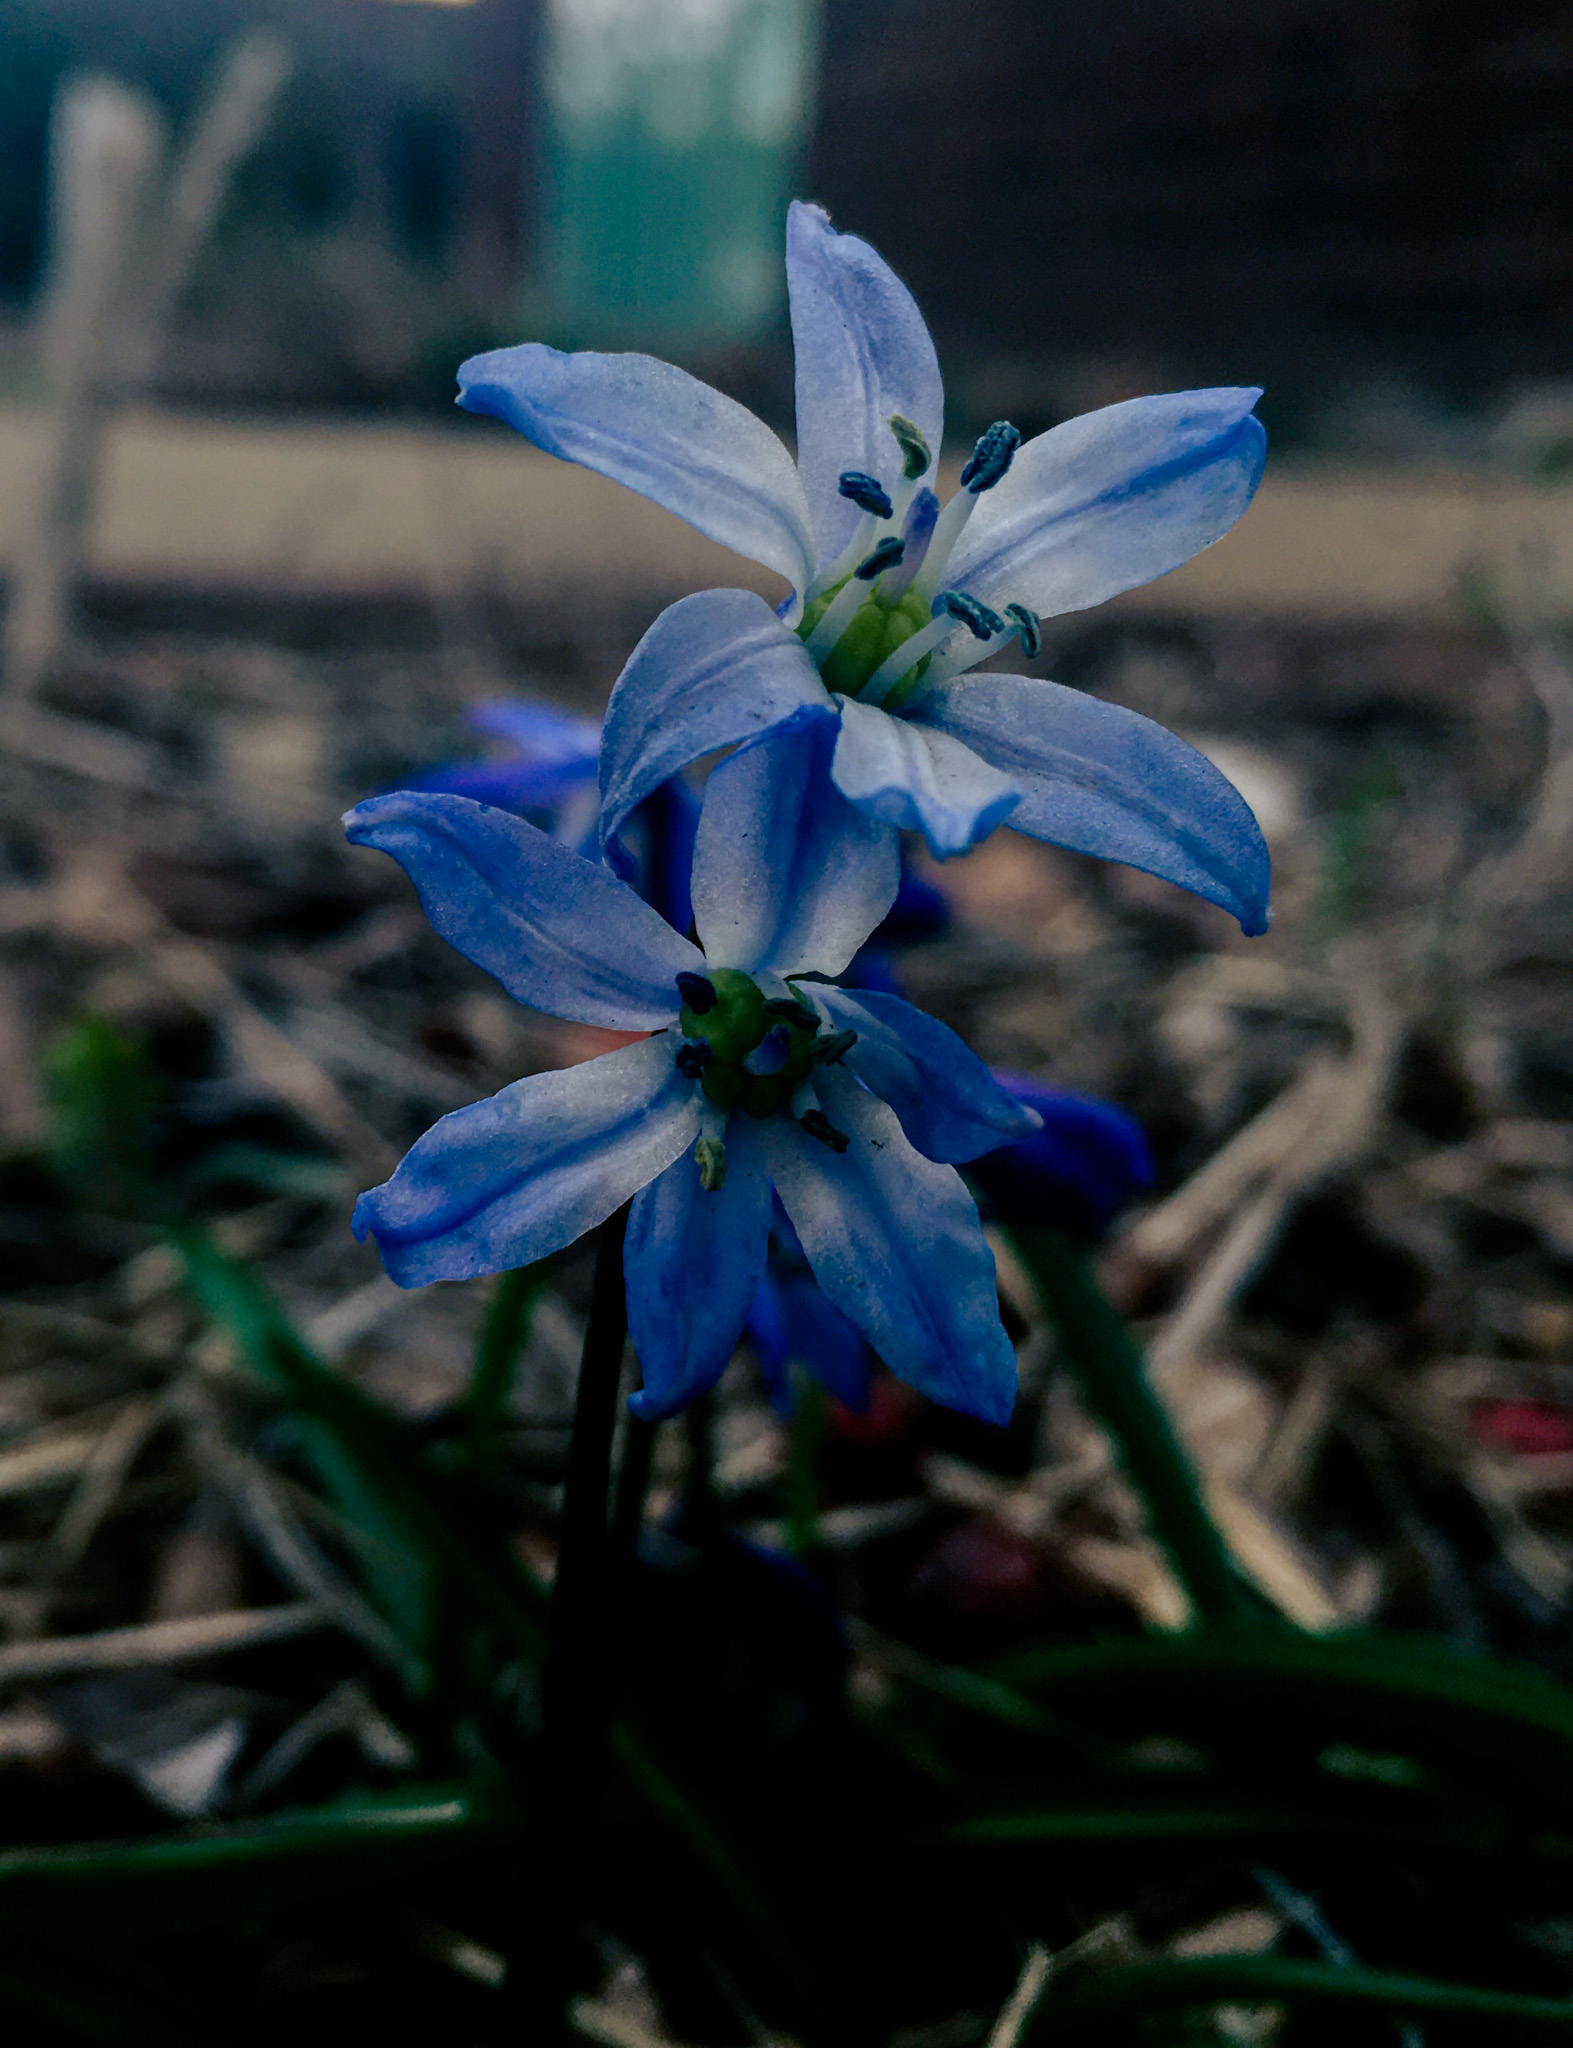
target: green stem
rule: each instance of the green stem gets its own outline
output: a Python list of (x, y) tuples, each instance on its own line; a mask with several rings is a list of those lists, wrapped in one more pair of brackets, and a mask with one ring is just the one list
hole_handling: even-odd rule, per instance
[(533, 1838), (529, 1850), (536, 1877), (532, 1964), (519, 1991), (532, 2008), (531, 2044), (570, 2039), (566, 2009), (574, 1988), (587, 1853), (606, 1744), (611, 1661), (608, 1622), (608, 1504), (611, 1458), (627, 1328), (622, 1256), (627, 1207), (601, 1225), (566, 1472), (543, 1682), (541, 1743)]
[(1124, 1472), (1143, 1500), (1153, 1528), (1201, 1621), (1237, 1625), (1258, 1619), (1261, 1612), (1208, 1511), (1199, 1480), (1166, 1409), (1149, 1382), (1143, 1351), (1100, 1287), (1085, 1253), (1057, 1233), (1024, 1229), (1013, 1234), (1017, 1249), (1032, 1275), (1085, 1401), (1115, 1442)]
[(528, 1336), (531, 1314), (547, 1270), (545, 1261), (501, 1274), (490, 1302), (477, 1349), (474, 1369), (463, 1399), (471, 1456), (477, 1464), (491, 1461), (496, 1455), (498, 1434), (506, 1411), (517, 1362)]
[(829, 1397), (819, 1382), (806, 1372), (793, 1369), (793, 1407), (784, 1487), (788, 1546), (794, 1556), (805, 1560), (823, 1545), (819, 1524), (819, 1457), (829, 1410)]
[(1573, 2024), (1573, 2000), (1496, 1991), (1421, 1977), (1265, 1956), (1230, 1956), (1143, 1961), (1117, 1967), (1056, 1998), (1052, 1991), (1038, 2008), (1026, 2041), (1058, 2044), (1086, 2037), (1106, 2041), (1121, 2016), (1225, 2003), (1310, 2002), (1331, 2006), (1376, 2008), (1413, 2017), (1436, 2016), (1463, 2030), (1497, 2041), (1554, 2033), (1566, 2039)]

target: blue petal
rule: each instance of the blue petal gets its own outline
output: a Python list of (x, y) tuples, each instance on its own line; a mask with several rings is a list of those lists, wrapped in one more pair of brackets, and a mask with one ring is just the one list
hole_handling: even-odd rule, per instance
[(632, 823), (644, 842), (638, 885), (640, 894), (677, 930), (686, 933), (692, 924), (691, 875), (700, 808), (699, 800), (680, 775), (661, 784), (639, 808)]
[(595, 786), (595, 763), (578, 761), (567, 763), (514, 756), (510, 757), (450, 762), (407, 778), (398, 785), (400, 789), (453, 794), (518, 812), (553, 812)]
[(607, 1217), (663, 1170), (692, 1143), (700, 1124), (694, 1085), (676, 1074), (671, 1039), (661, 1035), (571, 1068), (532, 1076), (440, 1120), (418, 1140), (389, 1180), (359, 1197), (352, 1224), (357, 1239), (374, 1236), (390, 1276), (403, 1287), (466, 1278), (524, 1265), (563, 1247)]
[(745, 1324), (745, 1334), (751, 1346), (773, 1402), (781, 1408), (789, 1385), (787, 1369), (790, 1361), (790, 1344), (780, 1284), (768, 1268), (761, 1278)]
[(795, 357), (798, 463), (816, 526), (821, 560), (835, 556), (850, 538), (860, 514), (836, 489), (840, 473), (854, 469), (877, 477), (889, 488), (901, 474), (901, 454), (887, 423), (897, 413), (920, 427), (937, 459), (943, 430), (943, 387), (932, 341), (911, 293), (870, 246), (854, 236), (835, 233), (821, 209), (798, 202), (790, 208), (787, 235), (787, 267)]
[(833, 767), (834, 781), (847, 798), (872, 817), (900, 830), (921, 830), (934, 857), (942, 859), (968, 850), (1014, 812), (1021, 794), (1015, 781), (936, 729), (893, 717), (879, 708), (846, 700)]
[(642, 1387), (629, 1404), (649, 1421), (669, 1415), (704, 1393), (722, 1374), (737, 1342), (764, 1271), (772, 1207), (770, 1185), (761, 1159), (757, 1123), (745, 1116), (733, 1116), (727, 1127), (728, 1174), (720, 1190), (705, 1192), (692, 1153), (679, 1159), (635, 1199), (630, 1215), (625, 1257), (630, 1332), (642, 1371)]
[(871, 1377), (871, 1353), (862, 1332), (829, 1300), (817, 1281), (805, 1274), (787, 1275), (779, 1282), (787, 1361), (799, 1363), (837, 1400), (860, 1414), (867, 1409)]
[(399, 792), (362, 803), (344, 820), (350, 841), (387, 852), (406, 870), (436, 931), (460, 952), (491, 974), (522, 1004), (578, 1021), (624, 1029), (650, 1029), (672, 1022), (679, 1004), (674, 977), (681, 971), (703, 971), (696, 949), (615, 877), (512, 814), (452, 795)]
[(1261, 392), (1255, 388), (1225, 388), (1135, 399), (1071, 420), (1021, 447), (1006, 478), (982, 496), (945, 569), (945, 581), (997, 607), (1017, 601), (1046, 616), (1083, 609), (1166, 573), (1225, 534), (1252, 500), (1265, 460), (1265, 431), (1249, 413)]
[(713, 590), (682, 599), (661, 614), (635, 650), (613, 690), (605, 721), (601, 760), (602, 836), (608, 859), (620, 873), (631, 872), (631, 855), (620, 839), (628, 813), (674, 773), (704, 755), (753, 737), (807, 705), (827, 706), (831, 700), (804, 645), (760, 597), (740, 590)]
[(829, 777), (839, 721), (829, 705), (797, 712), (773, 731), (741, 748), (713, 771), (707, 786), (696, 844), (693, 878), (694, 921), (709, 964), (754, 972), (838, 974), (890, 908), (899, 884), (899, 846), (895, 835), (848, 804)]
[(1009, 1225), (1062, 1231), (1078, 1237), (1097, 1237), (1135, 1194), (1152, 1185), (1156, 1174), (1145, 1135), (1134, 1117), (1100, 1099), (1050, 1087), (1003, 1072), (996, 1077), (1007, 1090), (1039, 1114), (1042, 1128), (977, 1160), (968, 1171), (1000, 1219)]
[(545, 703), (521, 699), (495, 699), (470, 707), (469, 722), (479, 731), (514, 744), (522, 753), (542, 762), (593, 768), (598, 758), (601, 721), (565, 712)]
[(668, 363), (638, 354), (565, 353), (533, 343), (474, 356), (459, 367), (460, 406), (501, 419), (546, 451), (612, 478), (675, 512), (707, 536), (775, 570), (800, 590), (813, 564), (814, 540), (808, 508), (792, 457), (776, 435), (743, 406)]
[(880, 943), (889, 946), (907, 946), (945, 934), (951, 923), (950, 903), (944, 891), (920, 873), (904, 858), (897, 898), (874, 938)]
[(860, 1035), (844, 1061), (859, 1080), (896, 1112), (908, 1141), (929, 1159), (956, 1164), (1037, 1130), (1038, 1116), (1000, 1085), (988, 1068), (951, 1029), (895, 996), (865, 990), (853, 995), (839, 989), (825, 988), (813, 991), (838, 1029), (852, 1028)]
[(911, 716), (953, 736), (1012, 777), (1025, 794), (1010, 820), (1015, 829), (1076, 851), (1132, 865), (1192, 891), (1235, 915), (1249, 936), (1266, 930), (1270, 873), (1267, 848), (1251, 811), (1232, 784), (1196, 749), (1148, 718), (1055, 683), (987, 673), (958, 679), (927, 692)]
[(1016, 1375), (1014, 1352), (999, 1318), (994, 1261), (972, 1200), (955, 1169), (927, 1161), (908, 1144), (894, 1114), (847, 1076), (829, 1070), (815, 1080), (826, 1114), (853, 1142), (839, 1157), (780, 1115), (761, 1126), (776, 1187), (820, 1284), (833, 1303), (858, 1326), (891, 1369), (929, 1398), (996, 1424), (1006, 1423), (1014, 1405)]
[(871, 1378), (871, 1354), (863, 1335), (830, 1301), (807, 1271), (776, 1275), (767, 1270), (750, 1309), (746, 1330), (771, 1402), (784, 1417), (792, 1413), (795, 1393), (790, 1368), (794, 1362), (810, 1373), (834, 1398), (860, 1414), (867, 1408)]

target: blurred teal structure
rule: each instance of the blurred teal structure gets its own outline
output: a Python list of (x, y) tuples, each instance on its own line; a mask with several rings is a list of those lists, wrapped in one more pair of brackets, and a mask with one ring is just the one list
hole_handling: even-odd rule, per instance
[(548, 14), (544, 214), (539, 281), (544, 319), (560, 340), (581, 346), (659, 345), (673, 352), (748, 340), (771, 325), (781, 298), (783, 218), (812, 101), (818, 34), (818, 0), (578, 0), (554, 0)]

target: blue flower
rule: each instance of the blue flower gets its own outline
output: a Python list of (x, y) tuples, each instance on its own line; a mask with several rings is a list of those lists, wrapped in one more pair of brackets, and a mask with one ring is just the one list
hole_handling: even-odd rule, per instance
[[(513, 751), (496, 757), (449, 762), (404, 780), (400, 788), (457, 794), (527, 816), (570, 846), (593, 857), (600, 852), (598, 768), (602, 723), (529, 700), (503, 699), (474, 706), (469, 715), (474, 728), (509, 745)], [(633, 851), (627, 870), (642, 895), (681, 930), (686, 930), (692, 913), (687, 891), (699, 805), (680, 775), (672, 777), (650, 793), (625, 829)]]
[(866, 1409), (869, 1399), (871, 1354), (863, 1333), (829, 1300), (805, 1265), (776, 1256), (761, 1281), (747, 1319), (746, 1331), (772, 1401), (781, 1413), (790, 1413), (793, 1403), (790, 1367), (800, 1364), (837, 1400), (858, 1413)]
[(1099, 1236), (1134, 1196), (1152, 1185), (1156, 1174), (1145, 1134), (1136, 1120), (1110, 1103), (996, 1070), (993, 1078), (1040, 1116), (1039, 1128), (974, 1161), (967, 1170), (995, 1215), (1008, 1225), (1055, 1230), (1083, 1239)]
[(670, 1413), (713, 1384), (727, 1362), (764, 1273), (774, 1189), (823, 1291), (899, 1374), (931, 1398), (1001, 1423), (1014, 1402), (1014, 1354), (999, 1319), (993, 1263), (972, 1199), (954, 1166), (1037, 1125), (954, 1034), (893, 997), (855, 996), (813, 978), (840, 973), (896, 897), (895, 837), (852, 807), (828, 779), (836, 718), (811, 708), (717, 767), (708, 783), (692, 871), (696, 947), (616, 878), (509, 813), (448, 794), (401, 792), (363, 803), (345, 821), (351, 841), (389, 852), (407, 871), (436, 930), (525, 1004), (579, 1021), (656, 1035), (568, 1070), (534, 1075), (441, 1120), (416, 1143), (389, 1181), (360, 1197), (353, 1227), (376, 1240), (390, 1275), (406, 1286), (526, 1265), (570, 1242), (631, 1200), (625, 1257), (630, 1326), (645, 1378), (636, 1406), (648, 1417)]
[(570, 714), (544, 703), (503, 698), (471, 707), (469, 721), (479, 733), (503, 742), (511, 751), (493, 758), (456, 760), (415, 775), (400, 785), (405, 788), (456, 794), (540, 819), (554, 835), (573, 845), (595, 842), (599, 807), (597, 768), (601, 739), (601, 721)]
[(621, 481), (789, 580), (793, 594), (778, 611), (744, 590), (702, 591), (664, 611), (630, 659), (610, 702), (601, 762), (603, 838), (617, 863), (625, 819), (675, 769), (814, 706), (836, 715), (833, 779), (854, 805), (887, 827), (920, 829), (938, 858), (965, 851), (1006, 818), (1024, 833), (1153, 872), (1227, 908), (1249, 933), (1265, 929), (1268, 867), (1262, 836), (1241, 796), (1196, 750), (1151, 721), (1058, 684), (1014, 675), (964, 673), (1014, 639), (1037, 652), (1040, 615), (1080, 610), (1165, 573), (1226, 533), (1251, 499), (1265, 458), (1254, 387), (1201, 390), (1133, 400), (1069, 421), (1025, 444), (1005, 422), (986, 432), (962, 472), (962, 487), (941, 507), (934, 488), (944, 400), (933, 344), (909, 292), (865, 242), (833, 231), (820, 210), (796, 203), (788, 216), (787, 265), (796, 356), (798, 459), (748, 410), (673, 366), (636, 354), (563, 353), (536, 343), (475, 356), (460, 368), (461, 405), (503, 419), (544, 449)]

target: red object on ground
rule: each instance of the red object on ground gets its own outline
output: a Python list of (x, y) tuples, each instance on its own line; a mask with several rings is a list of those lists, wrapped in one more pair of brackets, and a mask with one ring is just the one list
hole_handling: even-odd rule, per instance
[(1470, 1420), (1477, 1439), (1490, 1448), (1532, 1456), (1573, 1453), (1573, 1409), (1550, 1401), (1524, 1397), (1502, 1397), (1475, 1403)]

